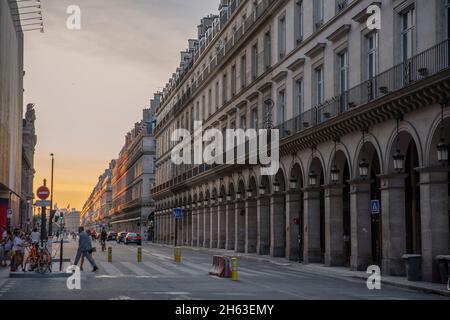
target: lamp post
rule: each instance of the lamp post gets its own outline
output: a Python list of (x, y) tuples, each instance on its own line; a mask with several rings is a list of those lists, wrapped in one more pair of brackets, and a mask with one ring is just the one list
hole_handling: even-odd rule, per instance
[(50, 154), (51, 158), (51, 188), (50, 207), (49, 226), (49, 232), (48, 232), (50, 239), (52, 236), (52, 228), (54, 211), (53, 204), (53, 198), (54, 188), (53, 190), (54, 182), (54, 154), (52, 153)]

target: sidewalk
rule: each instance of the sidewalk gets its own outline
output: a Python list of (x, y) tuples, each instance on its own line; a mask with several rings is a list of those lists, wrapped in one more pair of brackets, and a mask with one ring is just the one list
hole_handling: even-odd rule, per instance
[[(231, 250), (215, 249), (192, 247), (183, 247), (183, 249), (188, 250), (209, 253), (213, 255), (219, 255), (232, 256), (240, 259), (251, 260), (261, 262), (266, 262), (281, 266), (286, 266), (304, 272), (343, 279), (350, 278), (366, 281), (370, 275), (363, 271), (352, 271), (345, 267), (327, 267), (321, 264), (302, 264), (294, 261), (290, 261), (285, 258), (279, 258), (254, 254), (237, 253)], [(418, 282), (408, 281), (405, 277), (383, 276), (381, 278), (381, 283), (383, 284), (410, 289), (422, 292), (437, 294), (446, 296), (450, 296), (450, 293), (447, 289), (447, 285), (427, 282)], [(146, 242), (143, 245), (159, 247), (174, 248), (170, 245)]]

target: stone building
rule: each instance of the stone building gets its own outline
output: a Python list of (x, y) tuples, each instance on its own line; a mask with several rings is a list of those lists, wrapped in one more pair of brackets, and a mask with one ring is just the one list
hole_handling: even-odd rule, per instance
[[(430, 282), (440, 280), (435, 256), (450, 253), (448, 144), (450, 140), (450, 55), (450, 0), (400, 0), (376, 2), (380, 7), (381, 30), (366, 24), (371, 15), (367, 11), (373, 0), (280, 0), (236, 1), (220, 1), (220, 15), (203, 18), (198, 28), (198, 39), (189, 40), (189, 48), (181, 53), (182, 61), (163, 91), (163, 98), (156, 115), (157, 162), (156, 185), (152, 192), (156, 205), (156, 241), (173, 244), (175, 230), (172, 209), (176, 207), (185, 208), (180, 228), (181, 242), (185, 245), (229, 249), (241, 252), (284, 257), (309, 263), (322, 263), (328, 266), (346, 266), (354, 270), (365, 270), (370, 265), (379, 265), (384, 275), (405, 275), (402, 254), (421, 254), (423, 279)], [(171, 161), (171, 149), (177, 144), (169, 139), (175, 129), (184, 128), (193, 133), (193, 120), (203, 120), (203, 128), (214, 128), (221, 131), (228, 128), (257, 129), (272, 127), (280, 131), (280, 170), (273, 176), (262, 175), (260, 165), (174, 165)]]
[(37, 142), (37, 137), (35, 133), (35, 121), (36, 119), (34, 105), (29, 103), (23, 120), (22, 135), (22, 163), (21, 200), (20, 226), (29, 229), (31, 226), (34, 195), (33, 190), (33, 182), (35, 173), (34, 164), (34, 159), (35, 149)]
[(115, 164), (115, 160), (111, 160), (109, 167), (99, 178), (97, 184), (91, 193), (88, 199), (85, 203), (81, 212), (81, 220), (84, 227), (88, 229), (96, 229), (98, 230), (108, 225), (110, 220), (109, 214), (112, 204), (112, 189), (111, 185), (112, 175), (112, 171)]
[(65, 211), (64, 214), (64, 220), (65, 228), (66, 232), (70, 233), (74, 232), (77, 233), (80, 225), (80, 212), (75, 209), (70, 210), (72, 211)]
[(111, 184), (112, 188), (112, 205), (109, 215), (111, 228), (118, 232), (124, 231), (131, 232), (135, 232), (143, 234), (147, 228), (150, 215), (154, 212), (154, 202), (150, 195), (150, 190), (154, 186), (155, 158), (155, 140), (153, 132), (154, 126), (154, 114), (156, 107), (159, 105), (160, 95), (156, 93), (154, 98), (151, 102), (150, 109), (143, 109), (143, 120), (135, 125), (134, 129), (129, 132), (125, 138), (125, 143), (113, 168)]
[(23, 105), (23, 31), (18, 27), (14, 17), (18, 14), (15, 8), (15, 1), (1, 1), (0, 4), (0, 225), (4, 228), (7, 224), (7, 213), (8, 209), (12, 210), (11, 224), (19, 227), (21, 214), (20, 208), (21, 196), (22, 154), (22, 127)]

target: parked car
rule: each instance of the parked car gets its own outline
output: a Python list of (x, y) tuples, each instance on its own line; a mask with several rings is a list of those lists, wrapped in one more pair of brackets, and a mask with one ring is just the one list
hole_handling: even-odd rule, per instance
[(116, 240), (117, 236), (117, 232), (113, 231), (109, 231), (107, 234), (107, 241), (109, 241)]
[(130, 243), (135, 243), (139, 245), (143, 244), (142, 243), (142, 236), (141, 238), (140, 234), (134, 233), (128, 233), (125, 238), (124, 244), (125, 243), (127, 245)]
[(117, 243), (120, 243), (125, 241), (125, 238), (127, 234), (127, 232), (119, 232), (117, 235), (116, 239)]

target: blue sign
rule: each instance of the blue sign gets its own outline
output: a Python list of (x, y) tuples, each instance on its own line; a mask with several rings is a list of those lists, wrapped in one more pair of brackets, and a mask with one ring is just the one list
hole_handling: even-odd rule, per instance
[(373, 215), (378, 214), (380, 214), (380, 201), (378, 200), (371, 200), (371, 212)]
[(175, 219), (181, 219), (182, 217), (182, 209), (180, 208), (174, 208), (173, 211), (173, 215)]
[(13, 210), (11, 209), (7, 209), (7, 218), (12, 218), (13, 214)]

